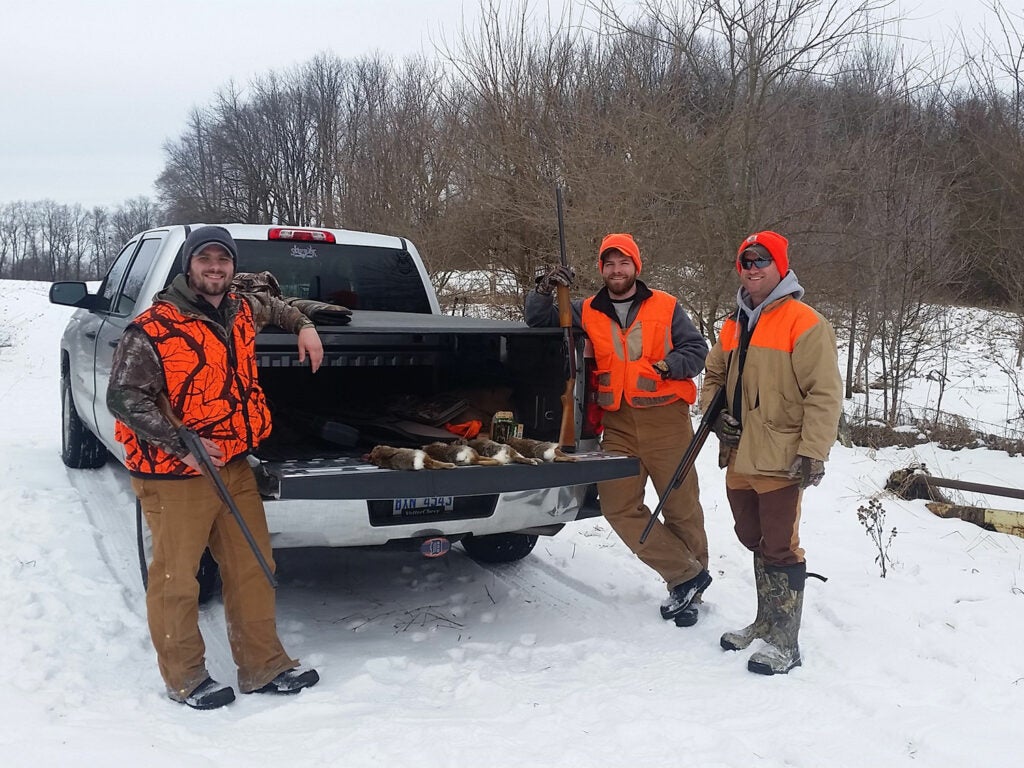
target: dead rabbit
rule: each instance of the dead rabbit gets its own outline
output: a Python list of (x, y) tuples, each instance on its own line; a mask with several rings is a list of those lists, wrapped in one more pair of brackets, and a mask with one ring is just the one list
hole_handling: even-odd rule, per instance
[(520, 453), (525, 456), (547, 462), (571, 462), (577, 459), (562, 451), (557, 443), (541, 441), (527, 438), (509, 438), (508, 444)]
[(482, 456), (492, 458), (501, 464), (517, 463), (531, 465), (541, 464), (540, 460), (526, 457), (509, 445), (496, 442), (487, 438), (481, 437), (468, 441), (468, 445), (475, 450)]
[(494, 458), (482, 456), (472, 447), (464, 443), (448, 443), (438, 441), (422, 446), (423, 450), (431, 457), (439, 461), (446, 462), (461, 466), (475, 465), (492, 466), (500, 465), (502, 462)]
[(385, 445), (376, 445), (366, 457), (369, 462), (386, 469), (412, 470), (431, 469), (448, 469), (457, 467), (454, 463), (437, 460), (433, 458), (424, 450), (411, 448), (397, 448)]

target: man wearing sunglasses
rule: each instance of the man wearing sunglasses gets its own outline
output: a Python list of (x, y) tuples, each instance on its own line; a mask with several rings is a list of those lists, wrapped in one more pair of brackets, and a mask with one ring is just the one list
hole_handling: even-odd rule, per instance
[(726, 487), (739, 541), (752, 552), (758, 609), (753, 624), (723, 635), (720, 643), (725, 650), (743, 650), (758, 638), (766, 644), (748, 659), (748, 670), (762, 674), (783, 674), (801, 664), (798, 639), (807, 569), (798, 533), (803, 489), (820, 484), (830, 449), (837, 436), (842, 394), (834, 330), (823, 316), (801, 300), (805, 292), (789, 265), (787, 239), (776, 232), (764, 231), (747, 236), (738, 251), (735, 265), (740, 278), (736, 311), (725, 321), (717, 341), (707, 357), (701, 403), (706, 408), (720, 387), (725, 387), (727, 402), (714, 427), (720, 443), (719, 465), (726, 468)]

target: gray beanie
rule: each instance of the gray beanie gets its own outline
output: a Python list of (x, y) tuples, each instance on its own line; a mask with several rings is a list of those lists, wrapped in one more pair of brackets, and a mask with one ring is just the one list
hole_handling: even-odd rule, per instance
[(231, 257), (233, 265), (237, 267), (237, 246), (231, 235), (225, 228), (218, 226), (202, 226), (191, 232), (187, 237), (184, 244), (182, 254), (182, 272), (188, 274), (191, 258), (206, 246), (212, 244), (220, 245), (227, 250)]

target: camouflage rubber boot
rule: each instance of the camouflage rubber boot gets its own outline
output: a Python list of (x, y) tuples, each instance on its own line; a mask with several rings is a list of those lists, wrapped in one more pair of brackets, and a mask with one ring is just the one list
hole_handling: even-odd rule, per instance
[(753, 623), (742, 629), (724, 633), (721, 638), (720, 643), (723, 649), (732, 651), (746, 649), (755, 639), (766, 638), (769, 628), (765, 613), (767, 586), (763, 559), (760, 554), (755, 552), (753, 556), (753, 567), (757, 597), (757, 610), (756, 617)]
[(766, 616), (769, 627), (765, 647), (751, 655), (748, 663), (748, 671), (765, 675), (784, 674), (801, 663), (798, 641), (806, 576), (806, 563), (799, 563), (795, 565), (779, 567), (765, 566), (767, 586)]

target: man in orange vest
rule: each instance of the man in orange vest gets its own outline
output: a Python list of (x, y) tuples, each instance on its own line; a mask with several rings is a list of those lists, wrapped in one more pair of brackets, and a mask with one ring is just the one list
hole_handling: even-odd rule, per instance
[[(592, 344), (598, 371), (598, 403), (604, 410), (602, 448), (608, 452), (638, 457), (642, 468), (639, 476), (598, 483), (602, 513), (625, 544), (664, 579), (670, 595), (661, 605), (661, 616), (681, 626), (692, 626), (698, 619), (697, 603), (712, 579), (708, 571), (708, 545), (696, 474), (692, 471), (664, 505), (664, 523), (658, 520), (642, 546), (638, 541), (652, 513), (644, 502), (648, 476), (658, 491), (664, 493), (694, 434), (689, 409), (696, 397), (694, 379), (703, 369), (708, 345), (678, 301), (667, 293), (651, 289), (638, 279), (642, 266), (639, 247), (630, 234), (608, 234), (600, 244), (598, 265), (605, 287), (589, 299), (572, 301), (573, 324), (584, 331)], [(526, 322), (532, 326), (558, 326), (558, 313), (553, 305), (552, 292), (558, 284), (569, 285), (575, 277), (571, 269), (559, 266), (548, 271), (526, 297)]]
[(824, 317), (799, 299), (805, 294), (789, 264), (787, 238), (769, 230), (752, 234), (740, 245), (735, 263), (741, 286), (737, 295), (738, 308), (724, 324), (716, 344), (709, 353), (701, 400), (706, 406), (722, 386), (726, 388), (727, 404), (714, 426), (720, 442), (719, 466), (726, 467), (726, 487), (739, 541), (752, 552), (758, 606), (755, 621), (748, 627), (722, 635), (721, 644), (725, 650), (745, 649), (757, 638), (767, 643), (748, 660), (749, 671), (762, 674), (783, 674), (801, 663), (798, 640), (807, 570), (799, 540), (800, 505), (803, 489), (820, 484), (831, 446), (836, 440), (841, 409), (842, 390), (834, 330)]
[(271, 430), (270, 413), (257, 379), (254, 338), (261, 327), (272, 324), (297, 333), (300, 363), (308, 357), (314, 373), (322, 362), (323, 348), (312, 322), (302, 312), (265, 293), (237, 294), (229, 291), (237, 261), (237, 246), (227, 229), (207, 225), (188, 234), (182, 252), (182, 272), (126, 330), (114, 355), (106, 404), (118, 420), (115, 436), (124, 444), (131, 480), (152, 535), (153, 553), (146, 598), (149, 629), (169, 698), (196, 709), (214, 709), (234, 701), (234, 690), (211, 679), (205, 664), (205, 646), (198, 625), (198, 584), (195, 577), (205, 548), (209, 547), (221, 571), (228, 635), (242, 693), (290, 694), (315, 684), (320, 679), (315, 669), (302, 667), (284, 651), (276, 629), (274, 592), (236, 521), (157, 404), (166, 396), (177, 417), (199, 435), (267, 562), (272, 564), (270, 540), (262, 502), (247, 456)]

